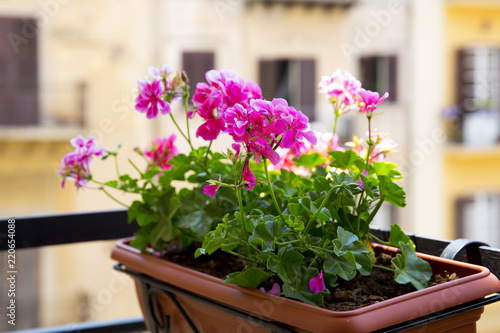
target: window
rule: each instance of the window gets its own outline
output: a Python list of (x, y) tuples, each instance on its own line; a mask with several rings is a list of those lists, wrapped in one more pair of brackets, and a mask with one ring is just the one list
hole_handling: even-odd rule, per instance
[(490, 145), (495, 143), (498, 139), (500, 132), (500, 48), (496, 48), (485, 46), (476, 47), (459, 50), (457, 54), (457, 73), (456, 102), (459, 112), (458, 116), (455, 120), (455, 130), (452, 139), (474, 145)]
[(394, 102), (398, 100), (397, 71), (397, 56), (368, 56), (360, 58), (360, 72), (361, 74), (359, 78), (365, 89), (378, 92), (380, 94), (387, 92), (389, 92), (389, 102)]
[(284, 59), (277, 60), (262, 60), (259, 64), (259, 81), (264, 98), (270, 100), (274, 98), (283, 98), (287, 100), (290, 105), (303, 112), (311, 121), (315, 121), (315, 97), (317, 84), (315, 76), (315, 59), (302, 59), (298, 60)]
[(37, 33), (31, 29), (36, 29), (36, 25), (34, 20), (13, 18), (0, 18), (0, 60), (0, 125), (33, 125), (38, 124), (39, 120), (38, 113), (38, 91), (37, 60)]
[(466, 238), (484, 242), (493, 247), (500, 247), (500, 193), (489, 193), (479, 192), (471, 196), (456, 200), (457, 232), (458, 238)]
[(196, 82), (206, 82), (205, 73), (210, 70), (214, 68), (214, 52), (184, 52), (182, 56), (183, 67), (190, 81), (190, 86), (189, 91), (191, 98), (196, 90)]

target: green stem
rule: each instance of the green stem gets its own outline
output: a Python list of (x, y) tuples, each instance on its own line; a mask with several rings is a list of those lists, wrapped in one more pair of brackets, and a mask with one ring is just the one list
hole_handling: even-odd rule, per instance
[(321, 210), (326, 204), (330, 196), (333, 192), (335, 189), (335, 187), (332, 187), (326, 195), (321, 204), (318, 208), (316, 212), (309, 220), (306, 225), (306, 227), (303, 232), (303, 234), (307, 234), (307, 233), (312, 226), (312, 222), (316, 219)]
[(287, 245), (289, 244), (293, 244), (298, 242), (302, 242), (301, 241), (297, 239), (295, 240), (283, 242), (277, 242), (276, 240), (275, 244), (281, 246)]
[(395, 273), (395, 270), (391, 268), (385, 266), (374, 264), (373, 263), (373, 267), (388, 271)]
[(328, 230), (323, 236), (323, 248), (325, 248), (328, 241), (328, 236), (332, 230), (332, 229), (334, 226), (335, 225), (334, 222), (339, 210), (341, 202), (341, 195), (338, 195), (337, 203), (336, 208), (335, 214), (333, 215), (332, 220), (329, 225)]
[(118, 161), (117, 156), (115, 153), (113, 156), (114, 157), (116, 172), (119, 179), (120, 176)]
[(188, 143), (192, 151), (194, 150), (194, 146), (193, 148), (190, 138), (187, 137), (181, 129), (174, 118), (172, 113), (170, 113), (170, 116), (175, 126), (176, 126), (180, 133), (185, 139)]
[(282, 221), (285, 222), (285, 220), (282, 214), (280, 206), (278, 205), (272, 185), (270, 177), (267, 166), (267, 159), (265, 158), (263, 158), (264, 169), (266, 177), (268, 183), (269, 191), (273, 201), (275, 208), (277, 211)]
[(389, 242), (384, 241), (379, 238), (376, 236), (370, 233), (370, 236), (378, 243), (382, 244), (389, 245)]
[[(243, 209), (243, 205), (241, 189), (240, 187), (241, 183), (239, 180), (240, 178), (237, 172), (236, 163), (234, 160), (233, 165), (233, 170), (235, 179), (235, 183), (237, 194), (239, 209), (241, 217), (242, 227), (242, 233), (244, 237), (245, 240), (248, 240), (248, 235), (246, 231), (245, 225), (246, 223), (245, 214)], [(244, 165), (247, 162), (245, 161)]]
[(253, 262), (259, 264), (259, 262), (250, 258), (233, 251), (224, 251), (226, 252), (237, 257), (244, 259), (244, 260)]
[(141, 170), (131, 161), (133, 160), (128, 159), (129, 162), (138, 173), (142, 176), (143, 174)]
[(101, 188), (104, 193), (114, 201), (121, 205), (122, 206), (126, 208), (129, 208), (129, 206), (120, 201), (113, 196), (107, 191), (106, 190), (105, 188)]
[(340, 115), (340, 113), (336, 111), (335, 112), (335, 117), (333, 129), (333, 134), (335, 137), (337, 125), (338, 119)]
[[(188, 101), (189, 97), (189, 91), (186, 84), (185, 91), (185, 95), (184, 99), (185, 103), (186, 124), (187, 132), (187, 139), (191, 146), (190, 128), (189, 125), (189, 119), (188, 115), (189, 109)], [(193, 149), (192, 145), (191, 148), (192, 149)]]
[(375, 208), (370, 215), (367, 220), (368, 225), (371, 222), (377, 213), (383, 203), (385, 199), (385, 196), (381, 196), (378, 203), (377, 204)]
[(213, 141), (209, 141), (211, 142), (209, 143), (205, 157), (205, 169), (207, 168), (208, 158), (209, 153), (212, 145)]

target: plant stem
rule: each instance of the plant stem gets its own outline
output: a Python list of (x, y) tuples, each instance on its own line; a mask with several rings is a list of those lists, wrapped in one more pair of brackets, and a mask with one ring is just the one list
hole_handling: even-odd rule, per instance
[(333, 133), (334, 137), (336, 135), (336, 131), (338, 119), (340, 115), (340, 113), (339, 112), (335, 110), (335, 116), (333, 129)]
[(209, 153), (212, 145), (213, 141), (209, 141), (211, 142), (209, 143), (205, 157), (205, 169), (207, 168), (208, 158)]
[(385, 197), (386, 196), (381, 196), (379, 199), (379, 201), (367, 220), (368, 225), (373, 219), (377, 213), (384, 201)]
[(323, 248), (325, 248), (328, 240), (328, 236), (330, 233), (334, 225), (335, 225), (334, 222), (339, 210), (341, 202), (341, 195), (338, 195), (337, 203), (336, 208), (335, 214), (333, 215), (332, 220), (329, 225), (328, 230), (323, 236)]
[(312, 225), (312, 223), (317, 217), (321, 210), (326, 204), (330, 196), (333, 192), (335, 189), (335, 187), (332, 187), (326, 195), (321, 204), (318, 208), (315, 214), (312, 216), (311, 217), (307, 223), (303, 233), (305, 233), (304, 234), (308, 232)]
[(143, 174), (139, 168), (131, 161), (133, 160), (128, 159), (129, 162), (138, 173), (142, 176)]
[(266, 177), (268, 184), (269, 191), (273, 201), (275, 208), (277, 211), (282, 221), (285, 222), (285, 220), (282, 214), (281, 209), (277, 202), (272, 185), (270, 177), (267, 166), (267, 159), (265, 158), (263, 158), (264, 169)]
[(129, 206), (120, 201), (113, 196), (107, 191), (106, 190), (105, 188), (101, 188), (104, 193), (114, 201), (122, 206), (126, 208), (129, 208)]
[(244, 260), (253, 262), (259, 264), (259, 262), (250, 258), (233, 251), (224, 251), (226, 252), (237, 257), (244, 259)]
[[(187, 139), (191, 146), (190, 128), (189, 125), (188, 109), (189, 109), (188, 101), (189, 95), (189, 91), (186, 86), (185, 90), (185, 94), (186, 94), (184, 98), (185, 104), (186, 123), (187, 131)], [(191, 148), (193, 148), (192, 145)]]
[(113, 155), (114, 159), (115, 165), (117, 176), (120, 177), (119, 167), (118, 162), (117, 155), (115, 154)]
[(194, 150), (194, 146), (193, 148), (190, 138), (187, 137), (181, 129), (174, 118), (172, 113), (170, 113), (170, 116), (175, 126), (176, 126), (180, 133), (185, 139), (188, 143), (192, 151)]
[(395, 270), (391, 268), (385, 266), (374, 264), (373, 263), (373, 267), (381, 269), (395, 273)]
[[(244, 239), (248, 241), (248, 235), (246, 231), (245, 224), (246, 224), (245, 215), (243, 208), (242, 195), (240, 185), (241, 184), (239, 174), (238, 176), (236, 165), (236, 161), (233, 161), (233, 170), (235, 179), (235, 183), (237, 194), (239, 209), (241, 217), (242, 227), (242, 234), (244, 235)], [(244, 166), (246, 162), (247, 161), (245, 161)]]

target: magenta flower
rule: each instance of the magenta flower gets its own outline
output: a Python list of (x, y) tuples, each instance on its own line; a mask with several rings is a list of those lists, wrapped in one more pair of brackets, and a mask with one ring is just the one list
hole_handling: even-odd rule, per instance
[(374, 92), (367, 90), (362, 89), (362, 90), (358, 92), (358, 96), (359, 95), (361, 99), (360, 108), (360, 112), (363, 113), (367, 113), (365, 114), (370, 115), (377, 109), (377, 105), (384, 101), (389, 95), (387, 92), (381, 97), (379, 99), (379, 94), (376, 92)]
[(169, 170), (172, 166), (172, 164), (168, 164), (168, 161), (173, 157), (179, 154), (178, 150), (174, 144), (176, 137), (175, 133), (170, 136), (162, 138), (156, 138), (151, 142), (151, 146), (144, 151), (144, 155), (151, 161), (151, 164), (159, 166), (163, 170)]
[(357, 108), (356, 99), (357, 95), (361, 88), (361, 83), (346, 70), (343, 75), (339, 69), (330, 76), (324, 76), (318, 86), (320, 87), (320, 91), (326, 95), (332, 103), (336, 104), (337, 111), (344, 114), (352, 110)]
[(266, 291), (264, 287), (261, 287), (259, 290), (263, 292), (267, 293), (271, 295), (279, 296), (280, 292), (281, 292), (281, 288), (279, 284), (275, 282), (272, 286), (270, 290), (268, 291)]
[[(193, 96), (193, 101), (197, 107), (197, 112), (206, 122), (197, 130), (197, 135), (208, 141), (213, 140), (218, 136), (220, 132), (226, 130), (224, 114), (228, 108), (238, 105), (242, 108), (248, 107), (251, 100), (257, 98), (261, 98), (262, 94), (259, 86), (255, 82), (246, 81), (237, 75), (235, 71), (221, 70), (211, 70), (206, 73), (206, 78), (208, 83), (198, 83), (197, 88)], [(237, 134), (241, 134), (245, 129), (243, 128), (241, 133)]]
[(200, 125), (196, 132), (196, 136), (199, 137), (201, 136), (204, 140), (209, 141), (215, 140), (221, 132), (225, 130), (226, 128), (224, 120), (219, 116), (219, 109), (222, 104), (222, 99), (220, 95), (214, 94), (208, 97), (203, 104), (198, 105), (198, 114), (206, 121), (201, 125)]
[(211, 184), (207, 185), (206, 184), (203, 188), (203, 193), (207, 194), (211, 197), (215, 195), (215, 193), (219, 187), (219, 185)]
[(253, 189), (256, 183), (256, 179), (255, 175), (251, 172), (249, 167), (249, 163), (250, 162), (246, 161), (242, 174), (242, 176), (243, 180), (247, 182), (246, 186), (249, 190)]
[[(361, 177), (354, 183), (359, 184), (359, 187), (364, 190), (365, 189), (364, 186), (363, 182), (361, 178)], [(368, 177), (369, 175), (367, 171), (368, 170), (363, 170), (362, 173), (364, 176)]]
[(88, 184), (88, 180), (91, 179), (91, 174), (89, 166), (92, 162), (94, 156), (103, 156), (106, 150), (105, 148), (99, 148), (93, 136), (87, 139), (80, 135), (75, 138), (71, 139), (70, 143), (75, 148), (74, 151), (67, 154), (61, 159), (61, 166), (57, 173), (63, 178), (61, 185), (64, 189), (66, 179), (75, 180), (75, 185), (77, 188), (84, 187)]
[(173, 69), (171, 65), (165, 64), (159, 69), (153, 66), (151, 66), (148, 70), (148, 74), (155, 80), (160, 80), (167, 77), (169, 74), (173, 72)]
[(323, 277), (323, 272), (321, 271), (317, 277), (313, 278), (309, 281), (309, 289), (314, 293), (318, 293), (323, 291), (326, 289)]
[(140, 92), (136, 99), (135, 109), (142, 113), (146, 112), (147, 119), (155, 119), (160, 111), (163, 114), (167, 114), (171, 112), (170, 104), (163, 100), (162, 96), (165, 92), (165, 86), (161, 80), (154, 80), (151, 82), (145, 79), (142, 79), (138, 81)]

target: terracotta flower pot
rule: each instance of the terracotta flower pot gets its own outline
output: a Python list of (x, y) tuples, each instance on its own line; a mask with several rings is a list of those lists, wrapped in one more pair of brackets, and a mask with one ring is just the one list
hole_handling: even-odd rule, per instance
[[(143, 253), (127, 244), (131, 239), (125, 239), (118, 242), (112, 252), (111, 258), (124, 265), (129, 271), (145, 275), (148, 283), (135, 282), (138, 287), (147, 287), (148, 290), (138, 290), (139, 299), (145, 317), (156, 322), (161, 326), (169, 326), (169, 332), (189, 332), (193, 331), (167, 293), (162, 293), (154, 284), (150, 284), (151, 278), (162, 281), (170, 288), (179, 288), (181, 294), (174, 297), (199, 332), (221, 333), (226, 332), (270, 332), (270, 330), (261, 326), (270, 323), (286, 332), (370, 332), (401, 323), (467, 302), (482, 298), (500, 290), (500, 282), (487, 268), (419, 253), (419, 256), (430, 262), (434, 273), (455, 272), (459, 275), (460, 279), (410, 293), (355, 310), (342, 312), (331, 311), (281, 297), (274, 296), (255, 290), (224, 283), (222, 280)], [(483, 307), (433, 322), (406, 332), (475, 332), (477, 321), (483, 311)], [(213, 310), (206, 300), (214, 302), (216, 306), (224, 303), (228, 311)], [(376, 251), (396, 252), (393, 248), (374, 244)], [(201, 303), (191, 298), (192, 293), (201, 299)], [(245, 313), (252, 316), (245, 319)], [(232, 315), (238, 313), (240, 318)]]

